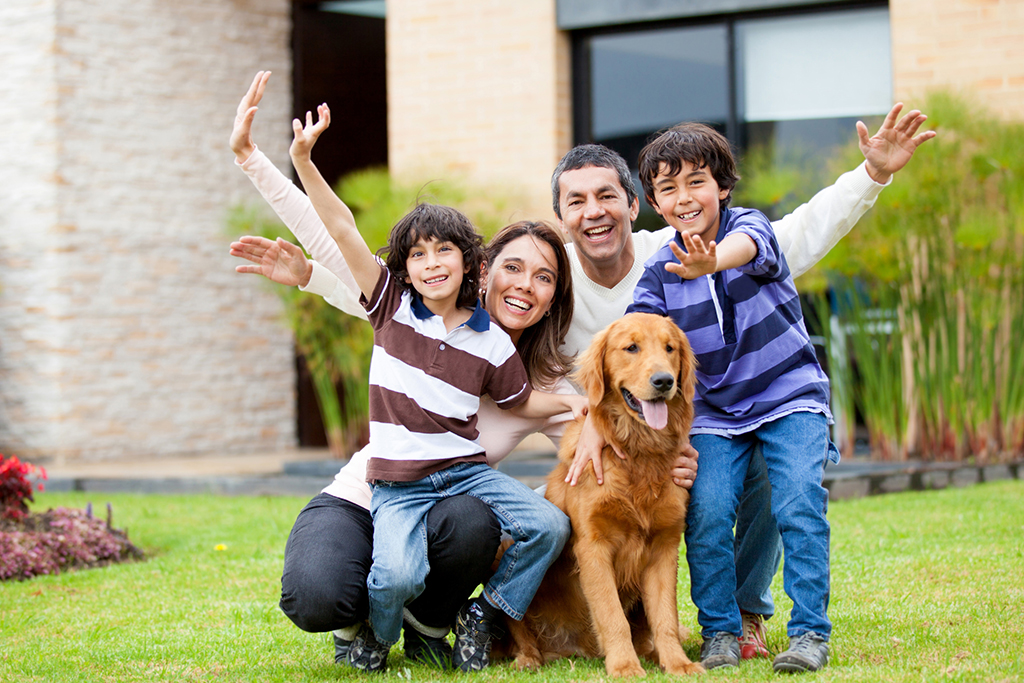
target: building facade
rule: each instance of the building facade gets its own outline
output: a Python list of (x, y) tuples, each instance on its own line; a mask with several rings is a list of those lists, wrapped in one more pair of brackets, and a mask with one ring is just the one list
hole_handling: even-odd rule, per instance
[(534, 212), (551, 205), (546, 177), (571, 143), (596, 140), (610, 144), (632, 161), (648, 133), (686, 118), (715, 122), (739, 145), (773, 137), (783, 140), (799, 127), (823, 144), (850, 133), (857, 118), (885, 113), (895, 100), (915, 107), (929, 90), (942, 88), (965, 93), (1006, 119), (1024, 119), (1024, 4), (1016, 0), (892, 0), (888, 2), (789, 0), (522, 0), (513, 11), (499, 1), (387, 0), (390, 168), (396, 174), (457, 169), (498, 182), (518, 182)]
[[(351, 108), (373, 65), (354, 63), (345, 79), (351, 95), (332, 99), (330, 72), (309, 76), (332, 55), (330, 33), (310, 37), (319, 13), (380, 16), (384, 3), (271, 0), (8, 0), (0, 6), (0, 122), (5, 132), (0, 154), (0, 452), (74, 460), (272, 450), (296, 445), (295, 353), (276, 298), (252, 278), (236, 275), (227, 252), (226, 211), (238, 201), (259, 201), (246, 178), (235, 169), (226, 143), (237, 100), (259, 68), (275, 72), (257, 118), (256, 139), (276, 164), (286, 169), (291, 117), (296, 110), (320, 101)], [(915, 107), (935, 87), (962, 91), (1006, 119), (1024, 119), (1024, 3), (1018, 0), (846, 1), (776, 0), (386, 0), (386, 101), (376, 119), (386, 118), (386, 159), (393, 175), (411, 179), (458, 176), (526, 198), (511, 220), (528, 217), (552, 218), (549, 173), (574, 142), (601, 140), (630, 156), (649, 132), (687, 117), (712, 121), (738, 143), (787, 140), (798, 130), (826, 143), (861, 117), (883, 114), (896, 99)], [(335, 125), (339, 141), (360, 136), (360, 123)]]
[(0, 6), (0, 122), (4, 131), (0, 166), (0, 451), (31, 457), (95, 459), (277, 449), (295, 444), (295, 374), (291, 335), (280, 323), (281, 309), (274, 294), (233, 272), (226, 221), (228, 207), (253, 191), (247, 179), (235, 169), (227, 142), (236, 105), (257, 68), (271, 68), (279, 80), (260, 108), (259, 132), (267, 152), (284, 163), (290, 125), (289, 0), (185, 0), (173, 3), (126, 0), (6, 0)]

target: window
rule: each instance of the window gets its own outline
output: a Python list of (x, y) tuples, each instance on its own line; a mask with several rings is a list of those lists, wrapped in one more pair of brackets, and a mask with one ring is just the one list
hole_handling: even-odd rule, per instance
[(648, 24), (641, 28), (624, 30), (622, 26), (578, 31), (574, 34), (574, 123), (577, 142), (596, 141), (619, 151), (634, 168), (640, 150), (652, 133), (681, 121), (696, 120), (711, 124), (726, 135), (741, 151), (757, 145), (779, 159), (798, 151), (815, 154), (851, 139), (856, 119), (885, 114), (891, 106), (892, 86), (888, 9), (882, 6), (848, 10), (747, 14)]

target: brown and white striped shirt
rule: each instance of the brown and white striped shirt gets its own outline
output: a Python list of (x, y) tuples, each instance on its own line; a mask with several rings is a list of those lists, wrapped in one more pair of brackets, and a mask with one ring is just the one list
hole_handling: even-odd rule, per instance
[(524, 367), (510, 338), (478, 304), (469, 320), (448, 333), (441, 317), (432, 313), (415, 293), (400, 286), (384, 267), (369, 301), (360, 297), (375, 332), (370, 368), (370, 432), (367, 480), (413, 481), (461, 462), (486, 462), (485, 453), (478, 443), (477, 416), (481, 395), (488, 395), (500, 407), (507, 410), (524, 402), (532, 392)]

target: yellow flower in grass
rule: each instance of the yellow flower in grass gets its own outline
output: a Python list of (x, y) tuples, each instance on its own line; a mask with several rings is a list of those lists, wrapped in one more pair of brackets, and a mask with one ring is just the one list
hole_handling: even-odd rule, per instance
[(225, 544), (221, 543), (222, 544), (217, 544), (215, 547), (215, 551), (224, 551), (228, 548)]

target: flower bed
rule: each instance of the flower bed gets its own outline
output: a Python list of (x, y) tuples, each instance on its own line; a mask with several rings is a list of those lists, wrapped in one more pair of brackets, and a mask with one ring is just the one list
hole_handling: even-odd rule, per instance
[[(38, 575), (56, 574), (68, 570), (104, 566), (110, 563), (143, 559), (143, 552), (129, 542), (126, 532), (112, 528), (112, 509), (108, 504), (106, 521), (94, 518), (90, 506), (85, 510), (58, 508), (42, 513), (30, 513), (26, 501), (32, 501), (33, 479), (46, 479), (46, 471), (12, 457), (0, 456), (0, 581), (28, 579)], [(36, 480), (35, 486), (42, 491), (42, 483)]]

